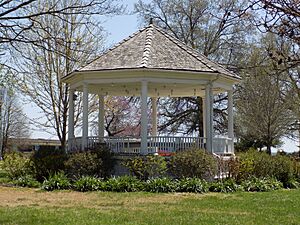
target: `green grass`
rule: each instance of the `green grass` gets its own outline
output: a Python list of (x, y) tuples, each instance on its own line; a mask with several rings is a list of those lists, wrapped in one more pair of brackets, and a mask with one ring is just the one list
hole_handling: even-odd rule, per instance
[(245, 193), (223, 194), (210, 193), (208, 194), (164, 194), (142, 193), (102, 193), (98, 192), (82, 193), (70, 191), (48, 192), (44, 192), (37, 189), (17, 188), (12, 188), (0, 187), (0, 224), (93, 224), (134, 224), (138, 225), (147, 224), (237, 224), (300, 224), (300, 190), (283, 190), (264, 193)]

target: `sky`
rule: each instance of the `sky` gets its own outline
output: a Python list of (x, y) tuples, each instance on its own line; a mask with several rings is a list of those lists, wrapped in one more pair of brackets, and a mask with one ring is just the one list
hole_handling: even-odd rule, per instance
[[(103, 25), (104, 29), (106, 30), (107, 34), (106, 47), (110, 47), (115, 44), (126, 38), (136, 31), (140, 28), (140, 22), (136, 14), (129, 14), (131, 15), (126, 15), (110, 17), (105, 18)], [(298, 151), (298, 146), (297, 148), (298, 143), (286, 138), (282, 140), (285, 144), (279, 148), (285, 151), (290, 152)], [(40, 116), (39, 111), (35, 106), (28, 104), (30, 105), (26, 105), (24, 110), (27, 115), (30, 115), (31, 120), (32, 119)], [(56, 135), (51, 135), (47, 133), (43, 132), (39, 130), (35, 130), (32, 134), (32, 138), (44, 138), (57, 139)], [(134, 8), (134, 4), (138, 0), (127, 0), (123, 1), (127, 6), (127, 11), (132, 12)], [(275, 149), (272, 151), (276, 151)]]

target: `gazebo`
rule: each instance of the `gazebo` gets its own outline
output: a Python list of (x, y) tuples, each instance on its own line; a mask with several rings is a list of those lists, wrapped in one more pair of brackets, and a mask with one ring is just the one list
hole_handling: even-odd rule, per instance
[[(143, 154), (154, 153), (159, 151), (172, 152), (189, 148), (193, 146), (206, 149), (211, 152), (218, 153), (233, 153), (233, 140), (234, 136), (233, 125), (233, 97), (232, 86), (240, 81), (240, 77), (218, 64), (213, 62), (157, 26), (151, 23), (149, 25), (128, 37), (86, 66), (71, 73), (63, 78), (63, 82), (67, 83), (70, 87), (69, 92), (68, 145), (69, 151), (76, 147), (83, 149), (87, 148), (90, 144), (104, 143), (110, 146), (113, 151), (121, 153), (138, 153)], [(173, 97), (200, 96), (203, 100), (203, 123), (204, 137), (157, 136), (157, 97)], [(140, 96), (141, 104), (141, 137), (104, 137), (104, 99), (106, 95), (115, 96)], [(214, 137), (213, 124), (213, 95), (224, 92), (228, 92), (228, 137), (220, 138)], [(89, 137), (88, 118), (88, 93), (99, 95), (99, 106), (98, 137)], [(74, 137), (74, 91), (83, 91), (83, 114), (82, 137)], [(152, 106), (152, 133), (148, 134), (148, 109), (147, 100), (151, 96)]]

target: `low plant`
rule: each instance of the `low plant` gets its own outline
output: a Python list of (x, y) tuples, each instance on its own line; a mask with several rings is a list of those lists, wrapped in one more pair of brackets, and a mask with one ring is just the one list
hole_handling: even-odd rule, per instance
[(105, 183), (103, 187), (104, 187), (104, 191), (123, 192), (132, 192), (143, 191), (144, 189), (144, 183), (135, 177), (131, 176), (123, 176), (119, 177), (116, 177), (108, 179)]
[(255, 178), (254, 176), (254, 178), (247, 180), (243, 181), (241, 184), (245, 191), (254, 192), (263, 192), (281, 189), (283, 186), (283, 184), (279, 181), (274, 178)]
[(175, 182), (170, 179), (165, 177), (166, 178), (158, 178), (150, 179), (145, 182), (145, 191), (159, 193), (175, 192), (176, 190), (176, 182)]
[(13, 180), (13, 184), (18, 185), (16, 186), (27, 187), (37, 188), (41, 186), (41, 185), (37, 180), (36, 181), (32, 175), (23, 175), (25, 176), (21, 176)]
[(164, 157), (157, 155), (152, 155), (144, 157), (142, 156), (127, 160), (124, 164), (129, 170), (131, 174), (142, 180), (146, 180), (150, 178), (154, 178), (161, 177), (166, 174), (167, 168), (167, 163)]
[(13, 152), (13, 153), (6, 153), (3, 161), (1, 165), (2, 170), (4, 171), (7, 176), (11, 179), (18, 179), (19, 177), (23, 177), (29, 174), (32, 174), (33, 172), (33, 166), (29, 158), (28, 158), (24, 156), (20, 153)]
[(193, 177), (197, 177), (197, 178), (210, 180), (216, 175), (217, 169), (217, 163), (213, 156), (205, 150), (197, 149), (192, 149), (190, 150), (184, 151), (176, 153), (170, 160), (170, 171), (173, 176), (177, 178)]
[(204, 193), (208, 192), (209, 188), (208, 183), (204, 180), (202, 180), (198, 178), (184, 178), (179, 180), (178, 179), (176, 186), (176, 192), (183, 192), (200, 193)]
[(53, 175), (50, 175), (50, 177), (44, 181), (42, 185), (42, 189), (47, 191), (60, 190), (69, 189), (71, 186), (71, 184), (69, 180), (66, 175), (62, 172), (58, 172)]
[(290, 178), (287, 182), (284, 183), (284, 187), (290, 189), (299, 189), (300, 187), (300, 182), (294, 178)]
[(235, 182), (235, 180), (231, 179), (224, 179), (226, 180), (221, 180), (214, 182), (210, 183), (209, 190), (209, 191), (214, 192), (230, 193), (233, 192), (242, 191), (243, 189), (240, 185)]
[(76, 191), (86, 192), (89, 191), (94, 191), (103, 190), (103, 186), (104, 186), (103, 180), (96, 177), (88, 176), (83, 176), (74, 182), (73, 187)]

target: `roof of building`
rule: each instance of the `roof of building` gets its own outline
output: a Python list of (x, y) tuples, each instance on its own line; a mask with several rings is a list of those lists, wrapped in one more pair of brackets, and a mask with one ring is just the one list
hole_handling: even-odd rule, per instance
[(239, 78), (239, 76), (220, 65), (211, 61), (206, 57), (171, 35), (154, 24), (150, 24), (150, 25), (138, 31), (122, 41), (90, 63), (77, 71), (81, 72), (90, 71), (116, 70), (127, 69), (140, 69), (144, 68), (149, 69), (171, 70), (182, 71), (202, 72), (213, 73), (219, 73), (234, 78)]

